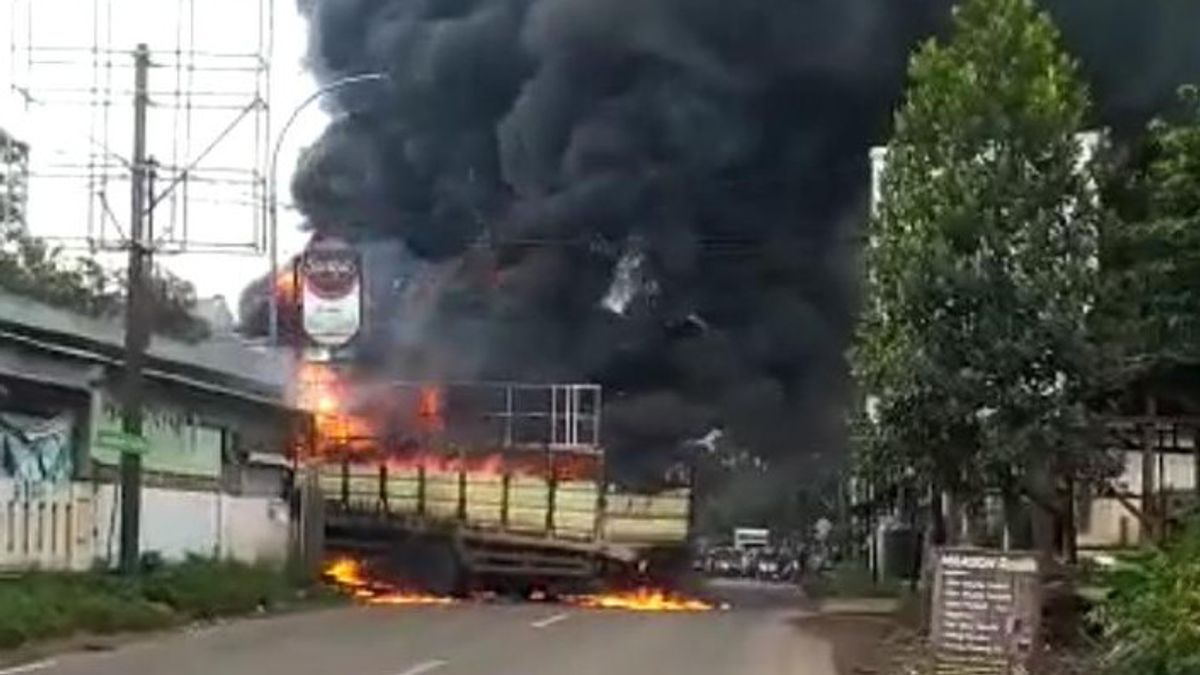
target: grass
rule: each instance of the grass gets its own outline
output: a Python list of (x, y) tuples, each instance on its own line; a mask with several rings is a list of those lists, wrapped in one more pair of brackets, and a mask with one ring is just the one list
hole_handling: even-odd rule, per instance
[(82, 634), (108, 634), (161, 629), (193, 621), (248, 614), (258, 611), (282, 608), (303, 601), (305, 590), (291, 584), (284, 573), (275, 567), (190, 557), (185, 562), (158, 566), (133, 579), (100, 572), (82, 573), (32, 573), (0, 580), (0, 648), (14, 648), (30, 642)]

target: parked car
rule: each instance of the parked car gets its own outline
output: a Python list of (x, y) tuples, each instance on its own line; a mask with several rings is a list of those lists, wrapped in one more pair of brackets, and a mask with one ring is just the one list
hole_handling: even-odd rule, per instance
[(757, 579), (774, 581), (783, 580), (785, 573), (786, 561), (782, 555), (775, 551), (771, 550), (765, 550), (758, 553), (755, 559), (753, 575)]
[(718, 548), (710, 551), (707, 559), (706, 570), (710, 575), (726, 577), (741, 575), (741, 556), (737, 551), (727, 548)]

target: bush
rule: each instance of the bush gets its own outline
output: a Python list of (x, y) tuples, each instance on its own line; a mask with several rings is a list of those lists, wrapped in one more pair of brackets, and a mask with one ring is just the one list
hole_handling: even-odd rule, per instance
[(204, 558), (192, 557), (179, 564), (165, 566), (147, 575), (143, 581), (143, 592), (146, 598), (161, 603), (190, 618), (205, 619), (250, 612), (275, 606), (284, 602), (292, 594), (286, 579), (278, 569), (265, 565), (250, 565), (234, 561), (216, 561)]
[(3, 581), (0, 585), (0, 647), (13, 647), (31, 640), (67, 636), (80, 631), (99, 633), (146, 629), (167, 625), (171, 622), (172, 613), (142, 597), (130, 583), (95, 574), (71, 575), (36, 573)]
[(163, 628), (191, 620), (243, 614), (278, 606), (295, 595), (284, 574), (273, 567), (199, 558), (190, 558), (182, 563), (151, 566), (138, 578), (124, 578), (100, 572), (78, 574), (34, 573), (0, 580), (0, 648), (12, 648), (31, 641), (70, 636), (77, 633), (107, 634)]
[(1141, 553), (1124, 559), (1107, 575), (1108, 595), (1094, 610), (1093, 615), (1110, 647), (1104, 661), (1112, 673), (1147, 675), (1194, 675), (1200, 672), (1200, 519), (1160, 550)]

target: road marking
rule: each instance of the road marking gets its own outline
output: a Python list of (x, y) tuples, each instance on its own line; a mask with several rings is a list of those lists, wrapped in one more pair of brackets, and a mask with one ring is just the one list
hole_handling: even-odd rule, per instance
[[(426, 661), (417, 664), (410, 668), (397, 675), (420, 675), (443, 667), (449, 663), (445, 660), (436, 659), (432, 660)], [(4, 673), (0, 673), (0, 675), (5, 675)]]
[(560, 613), (538, 621), (533, 622), (529, 625), (534, 628), (539, 629), (545, 628), (566, 619), (570, 616), (568, 613)]
[(0, 670), (0, 675), (16, 675), (22, 673), (27, 673), (42, 670), (53, 667), (58, 664), (52, 659), (47, 659), (41, 661), (33, 662)]

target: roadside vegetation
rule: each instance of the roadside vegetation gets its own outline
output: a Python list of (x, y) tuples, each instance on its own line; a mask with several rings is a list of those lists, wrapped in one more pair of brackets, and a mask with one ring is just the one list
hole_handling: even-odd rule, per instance
[(1114, 675), (1191, 675), (1200, 672), (1200, 519), (1195, 519), (1184, 533), (1170, 541), (1161, 549), (1139, 553), (1122, 560), (1105, 579), (1110, 595), (1094, 610), (1093, 617), (1103, 632), (1104, 643), (1111, 646), (1103, 659), (1106, 670)]
[(158, 566), (132, 578), (100, 572), (80, 573), (29, 573), (0, 580), (0, 648), (14, 648), (31, 642), (70, 637), (81, 634), (101, 635), (162, 629), (198, 621), (284, 609), (325, 595), (291, 583), (278, 567), (192, 557), (184, 562)]

